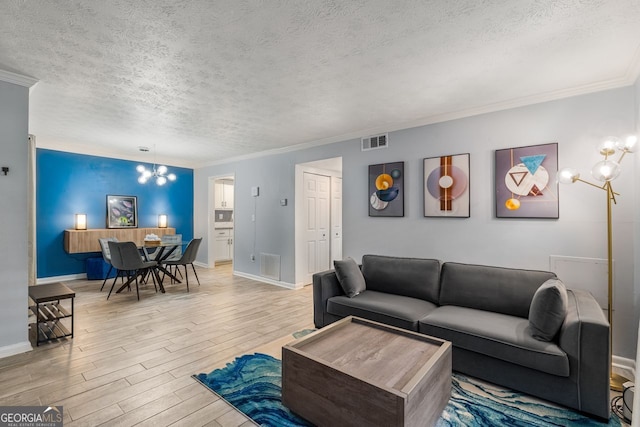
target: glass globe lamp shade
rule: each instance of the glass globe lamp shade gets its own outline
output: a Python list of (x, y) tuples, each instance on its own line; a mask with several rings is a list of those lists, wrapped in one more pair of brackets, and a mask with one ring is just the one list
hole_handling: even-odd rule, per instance
[(163, 165), (160, 165), (157, 170), (159, 174), (163, 175), (164, 174), (167, 172), (167, 167)]
[(172, 173), (168, 175), (167, 174), (167, 178), (171, 181), (175, 181), (176, 179), (176, 175)]
[(142, 165), (138, 165), (136, 168), (137, 172), (142, 173), (146, 170), (144, 166)]
[(614, 136), (609, 136), (604, 139), (597, 145), (597, 149), (600, 154), (607, 156), (614, 154), (617, 146), (623, 142), (619, 138)]
[(156, 179), (156, 181), (157, 185), (161, 186), (165, 184), (166, 184), (167, 180), (164, 176), (158, 176)]
[(578, 171), (572, 168), (564, 168), (559, 170), (557, 174), (557, 182), (564, 184), (571, 184), (575, 182), (579, 179), (580, 175)]
[(138, 182), (141, 184), (145, 184), (147, 182), (147, 178), (143, 175), (142, 175), (138, 178)]
[(616, 162), (611, 160), (604, 160), (595, 164), (591, 171), (592, 176), (597, 180), (603, 182), (610, 181), (618, 177), (621, 171), (620, 165)]
[(631, 153), (635, 152), (637, 147), (638, 137), (634, 134), (625, 136), (624, 140), (620, 139), (616, 145), (616, 148), (622, 151)]

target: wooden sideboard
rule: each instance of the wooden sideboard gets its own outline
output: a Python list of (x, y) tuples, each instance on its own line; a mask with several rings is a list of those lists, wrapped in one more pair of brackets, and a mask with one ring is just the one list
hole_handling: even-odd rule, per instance
[(146, 235), (153, 234), (159, 236), (175, 234), (175, 228), (129, 228), (107, 229), (97, 229), (79, 230), (69, 229), (64, 231), (64, 248), (67, 253), (76, 253), (101, 252), (101, 248), (98, 239), (108, 237), (114, 237), (121, 241), (132, 241), (141, 246)]

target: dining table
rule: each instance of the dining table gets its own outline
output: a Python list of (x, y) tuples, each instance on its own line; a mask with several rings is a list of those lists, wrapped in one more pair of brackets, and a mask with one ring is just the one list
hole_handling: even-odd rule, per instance
[[(180, 284), (181, 282), (171, 271), (163, 266), (162, 263), (168, 259), (175, 252), (177, 248), (186, 244), (182, 242), (168, 242), (162, 241), (158, 243), (149, 244), (147, 240), (141, 248), (146, 261), (157, 261), (156, 271), (161, 271), (164, 275), (168, 276), (173, 280)], [(150, 253), (148, 249), (155, 249), (157, 250)], [(160, 283), (161, 288), (164, 289), (161, 281)]]
[[(182, 242), (167, 242), (163, 241), (156, 243), (149, 243), (149, 241), (145, 241), (142, 245), (137, 245), (145, 261), (156, 261), (156, 265), (153, 268), (152, 273), (156, 279), (159, 288), (162, 293), (165, 293), (165, 289), (161, 280), (159, 272), (163, 273), (162, 279), (164, 279), (165, 275), (178, 283), (182, 282), (168, 269), (163, 266), (162, 262), (167, 260), (176, 250), (177, 248), (186, 244)], [(124, 288), (128, 287), (135, 279), (135, 275), (124, 282), (120, 288), (116, 290), (116, 293), (120, 293)], [(154, 251), (150, 251), (150, 249), (157, 249)]]

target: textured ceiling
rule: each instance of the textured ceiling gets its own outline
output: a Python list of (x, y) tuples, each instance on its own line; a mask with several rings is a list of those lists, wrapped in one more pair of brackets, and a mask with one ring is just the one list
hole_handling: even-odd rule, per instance
[(333, 141), (603, 89), (632, 84), (640, 69), (640, 2), (636, 0), (345, 0), (226, 0), (3, 0), (0, 4), (0, 69), (37, 78), (40, 82), (30, 90), (30, 132), (36, 135), (39, 146), (87, 153), (139, 159), (138, 146), (156, 147), (157, 160), (193, 167), (234, 157), (306, 143)]

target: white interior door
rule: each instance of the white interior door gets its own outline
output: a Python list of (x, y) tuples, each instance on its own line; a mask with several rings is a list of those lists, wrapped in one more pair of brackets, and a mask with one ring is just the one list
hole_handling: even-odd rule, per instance
[(336, 177), (331, 177), (331, 256), (331, 267), (334, 260), (341, 260), (343, 256), (342, 253), (342, 178)]
[(311, 283), (312, 277), (314, 273), (326, 270), (330, 268), (330, 244), (331, 240), (329, 236), (330, 231), (329, 227), (330, 221), (330, 192), (331, 182), (329, 177), (305, 172), (303, 180), (304, 192), (304, 205), (303, 209), (305, 236), (305, 244), (303, 248), (303, 256), (306, 262), (305, 275), (305, 283)]

